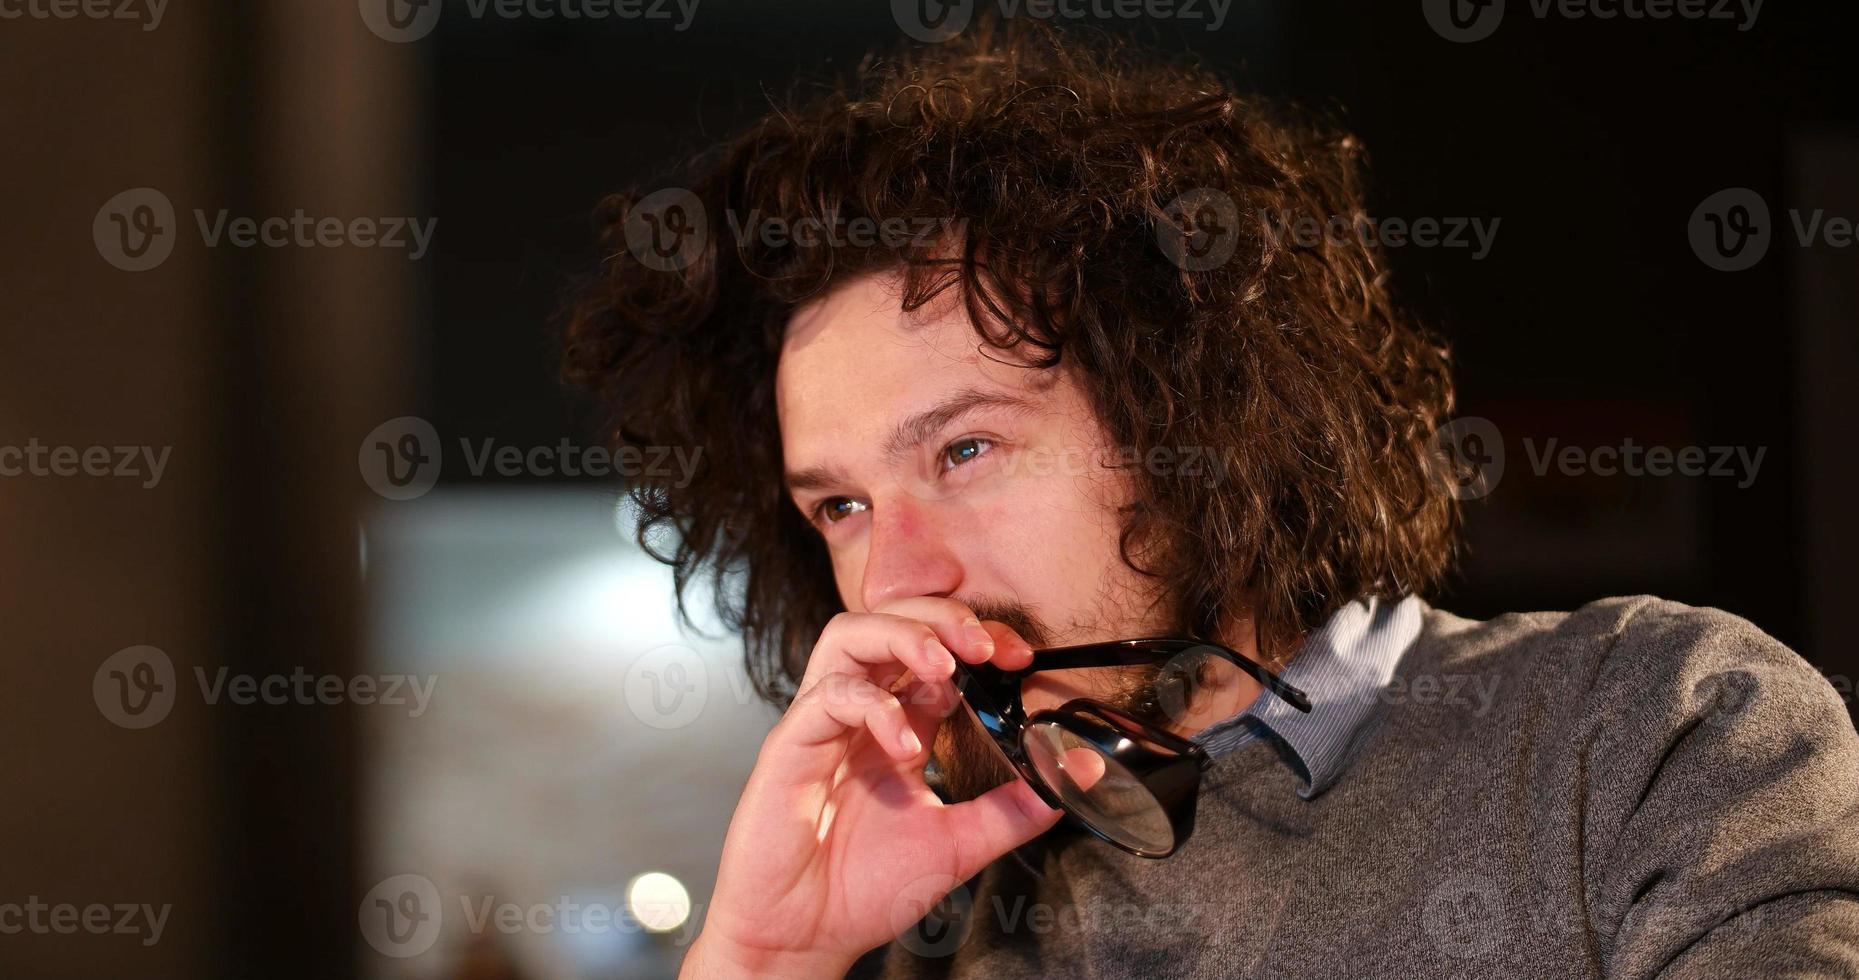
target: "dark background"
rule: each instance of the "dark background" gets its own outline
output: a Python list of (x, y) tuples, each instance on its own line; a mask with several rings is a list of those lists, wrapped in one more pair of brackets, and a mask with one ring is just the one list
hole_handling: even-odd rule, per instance
[[(1604, 594), (1645, 592), (1737, 610), (1798, 649), (1810, 642), (1804, 543), (1821, 525), (1801, 499), (1815, 461), (1802, 459), (1797, 418), (1817, 408), (1800, 388), (1799, 304), (1785, 247), (1751, 270), (1725, 274), (1703, 265), (1688, 246), (1687, 219), (1705, 196), (1729, 186), (1759, 190), (1779, 214), (1787, 201), (1833, 208), (1789, 180), (1797, 141), (1832, 133), (1859, 140), (1848, 61), (1855, 17), (1847, 5), (1770, 5), (1746, 33), (1725, 22), (1532, 19), (1521, 2), (1489, 40), (1452, 44), (1433, 33), (1414, 3), (1236, 3), (1220, 32), (1165, 22), (1093, 21), (1094, 26), (1226, 69), (1241, 87), (1339, 116), (1369, 145), (1376, 214), (1499, 219), (1494, 249), (1480, 261), (1467, 249), (1404, 247), (1389, 252), (1401, 296), (1455, 347), (1463, 414), (1492, 417), (1507, 434), (1512, 486), (1527, 481), (1523, 437), (1589, 445), (1645, 444), (1768, 447), (1756, 482), (1704, 478), (1698, 486), (1593, 486), (1605, 477), (1504, 494), (1471, 505), (1470, 563), (1446, 603), (1470, 615), (1570, 606)], [(428, 140), (434, 210), (447, 218), (424, 369), (435, 426), (533, 445), (588, 428), (555, 383), (552, 338), (531, 328), (588, 260), (589, 206), (601, 193), (631, 185), (650, 190), (670, 166), (756, 117), (791, 78), (845, 69), (870, 47), (895, 41), (887, 6), (812, 4), (806, 14), (705, 5), (687, 38), (663, 29), (442, 21), (429, 54), (434, 99)], [(1573, 551), (1543, 572), (1506, 554), (1517, 526), (1553, 527)], [(1668, 531), (1615, 542), (1610, 532), (1648, 521)], [(1661, 557), (1617, 555), (1635, 547)]]
[[(0, 622), (8, 623), (7, 807), (3, 866), (21, 889), (207, 909), (154, 949), (44, 935), (0, 943), (0, 972), (10, 975), (340, 976), (381, 969), (355, 936), (365, 745), (352, 712), (180, 714), (147, 739), (101, 725), (89, 700), (91, 672), (106, 653), (153, 636), (247, 671), (360, 669), (367, 601), (353, 570), (356, 522), (376, 500), (355, 473), (355, 445), (383, 419), (419, 414), (441, 433), (528, 447), (595, 441), (595, 416), (557, 383), (552, 316), (570, 279), (593, 263), (590, 211), (604, 192), (660, 186), (668, 167), (742, 126), (799, 73), (833, 73), (902, 40), (886, 3), (755, 4), (705, 0), (685, 33), (662, 23), (470, 19), (452, 2), (433, 36), (397, 46), (369, 34), (349, 1), (176, 2), (158, 32), (110, 23), (0, 22), (8, 228), (0, 442), (174, 444), (177, 469), (156, 493), (0, 479)], [(1797, 248), (1779, 226), (1768, 256), (1748, 271), (1719, 272), (1693, 254), (1686, 227), (1697, 204), (1725, 187), (1758, 190), (1780, 223), (1791, 206), (1859, 217), (1859, 108), (1850, 76), (1856, 16), (1850, 4), (1766, 3), (1751, 31), (1726, 21), (1538, 19), (1518, 0), (1490, 40), (1456, 45), (1430, 30), (1417, 1), (1236, 0), (1222, 31), (1157, 20), (1089, 25), (1220, 66), (1243, 88), (1338, 115), (1369, 145), (1378, 216), (1500, 219), (1493, 251), (1408, 247), (1389, 253), (1401, 297), (1455, 346), (1462, 414), (1489, 418), (1503, 431), (1509, 469), (1489, 497), (1470, 503), (1467, 561), (1441, 605), (1468, 615), (1571, 606), (1604, 595), (1645, 592), (1740, 613), (1849, 684), (1859, 666), (1835, 619), (1855, 591), (1854, 465), (1846, 448), (1859, 382), (1859, 249)], [(433, 214), (440, 223), (430, 257), (187, 249), (157, 272), (126, 276), (99, 262), (87, 232), (98, 205), (120, 189), (143, 185), (242, 213)], [(1523, 441), (1767, 448), (1758, 479), (1536, 476)], [(475, 478), (449, 457), (442, 483), (511, 484), (497, 475)]]

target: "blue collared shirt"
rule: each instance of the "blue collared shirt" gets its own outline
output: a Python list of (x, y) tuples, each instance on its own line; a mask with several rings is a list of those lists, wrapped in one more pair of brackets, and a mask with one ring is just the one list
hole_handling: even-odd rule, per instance
[(1307, 788), (1299, 794), (1308, 800), (1328, 789), (1340, 776), (1356, 731), (1370, 718), (1399, 661), (1421, 630), (1423, 609), (1419, 598), (1411, 596), (1389, 604), (1374, 598), (1355, 601), (1339, 610), (1321, 627), (1307, 636), (1280, 677), (1307, 693), (1312, 711), (1304, 713), (1266, 690), (1244, 711), (1197, 734), (1194, 739), (1217, 759), (1264, 735), (1275, 738), (1301, 769)]

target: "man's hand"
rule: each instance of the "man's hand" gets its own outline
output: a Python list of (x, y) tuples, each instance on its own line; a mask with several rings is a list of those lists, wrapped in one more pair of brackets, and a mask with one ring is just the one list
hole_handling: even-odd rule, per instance
[(893, 938), (953, 888), (998, 857), (1050, 828), (1060, 817), (1017, 779), (967, 802), (947, 806), (927, 787), (922, 774), (929, 746), (944, 717), (961, 707), (951, 681), (956, 658), (1015, 670), (1031, 662), (1031, 646), (1002, 623), (980, 623), (968, 606), (951, 599), (915, 596), (867, 613), (840, 613), (825, 629), (812, 653), (796, 699), (764, 743), (726, 837), (715, 895), (699, 939), (685, 959), (682, 976), (841, 976), (861, 954)]

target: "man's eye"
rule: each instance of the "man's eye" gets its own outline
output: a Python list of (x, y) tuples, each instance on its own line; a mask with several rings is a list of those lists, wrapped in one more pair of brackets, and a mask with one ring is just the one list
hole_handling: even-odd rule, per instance
[(867, 505), (860, 501), (843, 497), (835, 497), (822, 501), (816, 508), (816, 517), (821, 523), (831, 524), (867, 509)]
[(945, 471), (965, 464), (982, 455), (992, 447), (992, 443), (986, 439), (970, 437), (957, 440), (951, 443), (942, 450), (942, 462)]

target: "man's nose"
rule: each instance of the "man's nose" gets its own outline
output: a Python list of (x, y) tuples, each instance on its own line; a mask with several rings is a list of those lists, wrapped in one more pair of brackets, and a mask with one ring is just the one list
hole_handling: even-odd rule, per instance
[(895, 599), (926, 595), (941, 596), (955, 595), (962, 583), (963, 569), (951, 546), (947, 535), (920, 501), (904, 493), (901, 500), (884, 501), (872, 507), (872, 522), (860, 596), (866, 611)]

